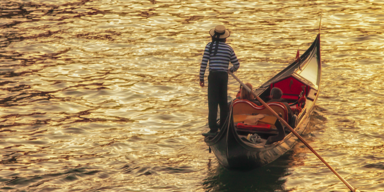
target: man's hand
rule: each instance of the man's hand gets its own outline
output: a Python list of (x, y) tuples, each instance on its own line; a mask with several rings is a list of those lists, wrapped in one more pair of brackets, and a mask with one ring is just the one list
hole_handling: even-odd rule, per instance
[(204, 81), (200, 81), (200, 86), (203, 87), (204, 87)]

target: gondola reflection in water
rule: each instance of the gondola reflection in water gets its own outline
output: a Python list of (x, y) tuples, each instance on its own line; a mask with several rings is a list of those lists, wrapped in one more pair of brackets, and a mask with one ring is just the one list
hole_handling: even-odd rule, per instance
[[(300, 140), (293, 134), (285, 129), (285, 136), (282, 140), (270, 143), (268, 142), (278, 134), (278, 127), (283, 125), (263, 106), (259, 106), (249, 101), (241, 99), (235, 99), (230, 106), (230, 113), (224, 125), (216, 136), (212, 137), (206, 137), (204, 140), (216, 156), (220, 164), (229, 169), (251, 169), (263, 166), (272, 162), (281, 156), (293, 147)], [(269, 106), (293, 127), (296, 132), (301, 135), (304, 131), (309, 123), (309, 117), (314, 108), (319, 92), (321, 73), (320, 34), (318, 34), (315, 40), (305, 53), (298, 58), (291, 64), (261, 86), (255, 90), (255, 94), (266, 102), (270, 99), (270, 92), (272, 88), (276, 87), (282, 90), (283, 94), (282, 98), (289, 102), (289, 107), (295, 112), (295, 117), (289, 118), (287, 108), (283, 103), (277, 102), (268, 103)], [(258, 135), (258, 142), (249, 140), (250, 136)], [(248, 120), (255, 120), (252, 124)]]

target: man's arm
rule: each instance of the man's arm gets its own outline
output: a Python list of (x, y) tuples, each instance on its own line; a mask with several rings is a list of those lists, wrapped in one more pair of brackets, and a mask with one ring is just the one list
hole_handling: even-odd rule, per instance
[(210, 44), (207, 44), (207, 46), (205, 48), (200, 68), (200, 86), (203, 87), (204, 87), (204, 76), (208, 62), (210, 58), (210, 56), (208, 46)]
[(234, 51), (233, 50), (232, 48), (231, 57), (230, 55), (230, 60), (233, 65), (234, 66), (229, 69), (231, 72), (234, 72), (238, 70), (240, 66), (240, 64)]

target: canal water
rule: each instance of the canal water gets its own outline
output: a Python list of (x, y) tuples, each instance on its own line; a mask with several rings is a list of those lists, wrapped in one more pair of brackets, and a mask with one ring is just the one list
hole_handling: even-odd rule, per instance
[[(259, 86), (293, 61), (298, 50), (303, 54), (318, 34), (321, 15), (321, 45), (323, 69), (320, 95), (307, 132), (304, 136), (318, 153), (350, 183), (362, 191), (384, 191), (384, 139), (383, 118), (384, 90), (382, 85), (384, 78), (383, 60), (384, 54), (384, 2), (377, 0), (350, 1), (332, 0), (317, 1), (243, 0), (9, 0), (0, 2), (0, 191), (268, 191), (348, 191), (347, 187), (340, 181), (301, 143), (270, 165), (249, 172), (229, 171), (220, 166), (203, 141), (202, 133), (207, 131), (207, 87), (199, 87), (199, 70), (204, 46), (210, 41), (209, 30), (219, 24), (225, 25), (232, 33), (226, 42), (233, 47), (241, 65), (236, 75), (244, 81)], [(234, 98), (239, 86), (233, 78), (229, 78), (229, 95)]]

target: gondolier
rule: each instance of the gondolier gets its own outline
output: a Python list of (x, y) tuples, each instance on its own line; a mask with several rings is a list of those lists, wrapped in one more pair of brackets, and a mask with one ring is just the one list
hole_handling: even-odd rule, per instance
[[(212, 42), (210, 42), (206, 45), (203, 56), (200, 69), (200, 86), (204, 88), (204, 76), (208, 62), (209, 62), (208, 90), (208, 100), (209, 114), (208, 118), (210, 131), (204, 135), (210, 136), (216, 134), (218, 130), (218, 126), (216, 122), (218, 106), (220, 106), (220, 127), (223, 125), (228, 113), (227, 98), (228, 70), (232, 72), (236, 71), (240, 65), (235, 53), (231, 46), (226, 43), (226, 38), (230, 37), (230, 32), (222, 25), (217, 25), (215, 28), (210, 30), (209, 33), (212, 38)], [(234, 67), (228, 69), (230, 61)]]

